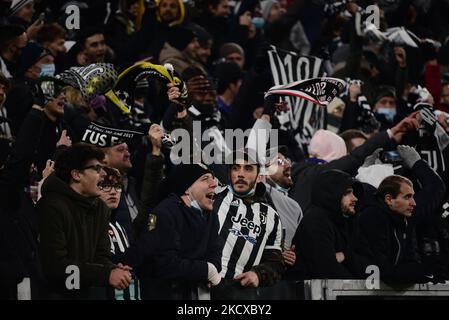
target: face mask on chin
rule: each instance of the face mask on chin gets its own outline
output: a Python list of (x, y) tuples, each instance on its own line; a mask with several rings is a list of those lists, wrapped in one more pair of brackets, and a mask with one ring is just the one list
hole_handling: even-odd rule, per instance
[(256, 186), (255, 186), (250, 190), (246, 193), (242, 194), (235, 192), (232, 186), (228, 186), (228, 190), (229, 190), (235, 195), (240, 198), (246, 198), (251, 196), (255, 194)]
[(192, 208), (200, 212), (201, 213), (203, 213), (203, 209), (200, 207), (199, 203), (195, 200), (189, 195), (188, 198), (189, 196), (190, 203)]

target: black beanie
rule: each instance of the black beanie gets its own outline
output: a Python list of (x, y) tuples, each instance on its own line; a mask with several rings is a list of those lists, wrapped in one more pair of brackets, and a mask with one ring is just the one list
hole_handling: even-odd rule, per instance
[(170, 174), (169, 181), (171, 190), (177, 195), (180, 196), (184, 195), (186, 190), (195, 183), (195, 181), (205, 174), (209, 173), (214, 174), (205, 165), (201, 164), (182, 164), (173, 168), (172, 172)]
[(22, 76), (26, 73), (26, 71), (39, 61), (39, 60), (51, 53), (45, 49), (40, 45), (35, 42), (29, 42), (26, 47), (23, 48), (19, 62), (18, 66), (17, 75)]
[(187, 46), (196, 36), (194, 32), (184, 27), (177, 27), (171, 29), (168, 35), (168, 43), (173, 47), (179, 50), (179, 51), (183, 51)]
[(396, 99), (396, 91), (394, 87), (385, 85), (383, 86), (379, 86), (376, 91), (375, 94), (375, 100), (373, 101), (373, 105), (375, 105), (381, 98), (386, 97), (390, 97), (394, 99)]
[(193, 31), (196, 36), (197, 36), (200, 47), (205, 48), (207, 48), (209, 45), (209, 41), (213, 40), (212, 37), (208, 31), (207, 31), (202, 27), (196, 24), (191, 24), (188, 28), (192, 31)]

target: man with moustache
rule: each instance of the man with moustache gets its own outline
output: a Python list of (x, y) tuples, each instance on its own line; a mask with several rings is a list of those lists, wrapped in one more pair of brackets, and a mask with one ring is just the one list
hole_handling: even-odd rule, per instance
[(250, 149), (235, 151), (229, 168), (229, 175), (231, 183), (225, 190), (218, 194), (214, 203), (214, 213), (218, 214), (220, 225), (219, 235), (224, 243), (221, 259), (221, 269), (220, 276), (224, 279), (222, 284), (213, 288), (211, 295), (212, 299), (220, 299), (255, 298), (256, 290), (247, 289), (273, 285), (281, 278), (284, 271), (281, 248), (282, 234), (282, 227), (280, 218), (275, 209), (268, 205), (264, 196), (266, 191), (264, 184), (258, 182), (260, 167), (255, 159), (256, 152)]
[(352, 243), (354, 219), (356, 212), (355, 207), (363, 192), (362, 184), (341, 170), (330, 170), (320, 173), (312, 184), (311, 205), (300, 224), (293, 240), (297, 255), (296, 266), (298, 270), (297, 277), (303, 279), (350, 279), (357, 278), (356, 259), (351, 247)]
[(414, 230), (416, 226), (431, 222), (444, 200), (445, 186), (438, 174), (422, 159), (416, 150), (408, 146), (398, 146), (398, 151), (402, 158), (404, 167), (410, 169), (414, 177), (418, 180), (421, 187), (419, 191), (415, 192), (413, 183), (406, 177), (395, 175), (385, 178), (379, 186), (376, 195), (376, 199), (372, 202), (360, 213), (358, 221), (359, 234), (356, 243), (356, 252), (367, 258), (372, 265), (377, 265), (380, 270), (380, 279), (385, 282), (404, 283), (418, 283), (431, 281), (435, 282), (441, 279), (443, 270), (436, 265), (420, 263), (415, 245), (416, 240)]

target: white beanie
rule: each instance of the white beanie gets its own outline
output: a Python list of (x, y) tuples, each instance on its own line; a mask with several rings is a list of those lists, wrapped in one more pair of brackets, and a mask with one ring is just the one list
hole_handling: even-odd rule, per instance
[(21, 9), (27, 4), (30, 2), (34, 1), (32, 0), (14, 0), (11, 2), (10, 11), (10, 15), (14, 15), (16, 13)]
[(276, 0), (264, 0), (260, 2), (260, 4), (262, 15), (265, 21), (267, 21), (268, 18), (272, 7), (275, 4), (279, 2)]

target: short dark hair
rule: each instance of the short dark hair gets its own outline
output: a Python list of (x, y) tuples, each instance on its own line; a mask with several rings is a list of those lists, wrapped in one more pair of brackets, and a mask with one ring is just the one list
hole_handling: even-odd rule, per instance
[(100, 149), (92, 145), (83, 143), (79, 143), (71, 146), (62, 151), (57, 157), (55, 163), (55, 175), (68, 184), (71, 180), (71, 170), (80, 170), (86, 166), (88, 162), (95, 159), (101, 162), (105, 156), (104, 152)]
[(67, 34), (66, 30), (58, 24), (57, 23), (53, 23), (51, 24), (46, 24), (42, 26), (42, 27), (37, 34), (36, 39), (40, 44), (42, 44), (46, 42), (52, 42), (59, 38), (66, 38), (66, 34)]
[(0, 26), (0, 51), (3, 52), (20, 36), (25, 32), (25, 30), (22, 26), (13, 24), (14, 25), (6, 25)]
[(350, 152), (354, 149), (352, 144), (351, 141), (352, 139), (359, 138), (363, 139), (368, 140), (368, 138), (362, 131), (354, 129), (349, 129), (340, 134), (340, 137), (345, 141), (346, 147), (348, 152)]
[(217, 89), (217, 94), (223, 94), (230, 85), (231, 84), (236, 84), (238, 81), (243, 79), (243, 73), (239, 66), (234, 62), (224, 62), (217, 65), (215, 71), (215, 75), (218, 80)]
[(92, 35), (100, 34), (104, 35), (104, 30), (100, 27), (90, 27), (81, 31), (77, 36), (77, 41), (80, 45), (83, 50), (85, 47), (85, 43), (88, 38), (94, 36)]
[(123, 177), (118, 169), (113, 168), (109, 167), (105, 167), (103, 168), (106, 174), (106, 175), (103, 180), (103, 183), (106, 184), (118, 184), (123, 185)]
[(385, 196), (389, 194), (390, 195), (394, 198), (395, 198), (399, 195), (400, 191), (401, 184), (404, 183), (408, 185), (413, 188), (413, 184), (408, 178), (398, 175), (393, 175), (384, 179), (379, 185), (377, 193), (378, 197), (384, 200)]
[(235, 165), (238, 159), (239, 160), (243, 160), (249, 164), (251, 165), (255, 165), (257, 169), (257, 173), (261, 172), (260, 171), (260, 164), (258, 160), (258, 155), (255, 149), (248, 149), (246, 148), (242, 150), (235, 150), (232, 154), (228, 155), (228, 158), (226, 159), (227, 163), (231, 163), (229, 165), (229, 169), (231, 169), (233, 165)]

